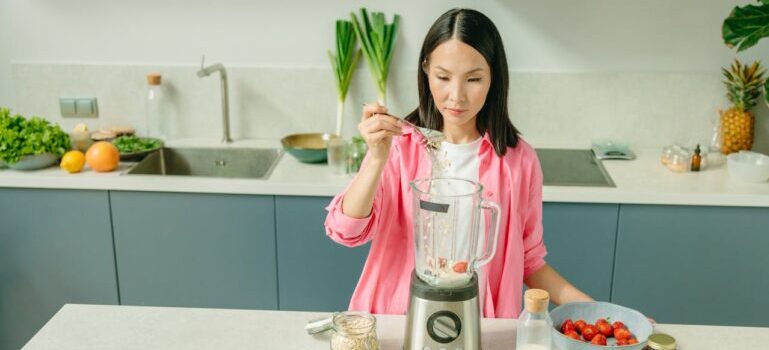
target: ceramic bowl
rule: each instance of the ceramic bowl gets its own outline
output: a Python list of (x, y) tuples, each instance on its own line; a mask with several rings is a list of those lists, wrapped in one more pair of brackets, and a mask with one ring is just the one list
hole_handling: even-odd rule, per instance
[(308, 163), (322, 163), (327, 161), (327, 145), (329, 140), (333, 138), (340, 138), (337, 135), (328, 133), (305, 133), (301, 134), (294, 134), (286, 136), (281, 141), (283, 148), (289, 153), (301, 162)]
[(727, 157), (727, 166), (730, 177), (736, 180), (746, 182), (757, 183), (766, 182), (769, 177), (769, 156), (759, 153), (747, 151), (739, 151), (741, 152), (729, 154)]
[(52, 153), (45, 153), (37, 155), (30, 155), (24, 156), (17, 162), (13, 164), (8, 164), (7, 166), (12, 169), (17, 170), (34, 170), (41, 169), (49, 167), (53, 165), (58, 161), (59, 157)]
[[(552, 337), (557, 349), (568, 350), (588, 350), (607, 349), (607, 347), (595, 345), (582, 341), (571, 339), (560, 332), (560, 326), (567, 318), (575, 322), (581, 319), (593, 325), (600, 318), (606, 319), (610, 322), (619, 321), (623, 322), (639, 342), (638, 344), (611, 347), (611, 349), (636, 350), (642, 350), (646, 345), (647, 339), (653, 332), (653, 326), (646, 316), (636, 310), (606, 302), (584, 302), (565, 304), (557, 307), (550, 312), (553, 322)], [(614, 338), (608, 338), (607, 345), (614, 345)]]

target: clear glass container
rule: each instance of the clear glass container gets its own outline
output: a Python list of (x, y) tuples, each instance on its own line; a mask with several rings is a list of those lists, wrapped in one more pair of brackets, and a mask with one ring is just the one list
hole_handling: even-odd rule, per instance
[(347, 173), (357, 173), (361, 166), (364, 158), (368, 149), (366, 143), (362, 140), (355, 140), (354, 138), (348, 148), (348, 166)]
[(345, 311), (347, 312), (340, 312), (334, 315), (332, 321), (332, 327), (333, 333), (331, 339), (331, 350), (379, 350), (380, 346), (376, 332), (376, 320), (374, 316), (365, 312)]
[(546, 291), (538, 289), (528, 289), (524, 295), (525, 303), (525, 308), (519, 317), (516, 330), (516, 350), (549, 350), (553, 349), (552, 338), (552, 333), (553, 323), (548, 311), (549, 299), (549, 295)]
[(347, 174), (348, 155), (349, 145), (340, 137), (331, 137), (327, 144), (327, 153), (328, 165), (331, 169), (333, 174), (338, 175), (342, 175)]
[[(482, 184), (467, 180), (452, 178), (415, 179), (411, 184), (413, 199), (413, 216), (415, 247), (415, 262), (417, 276), (425, 282), (433, 286), (449, 288), (463, 286), (470, 282), (475, 270), (489, 262), (495, 253), (498, 233), (500, 207), (495, 203), (481, 198)], [(484, 234), (479, 234), (479, 226), (485, 221), (484, 210), (489, 212), (489, 230)]]
[(161, 74), (153, 73), (147, 76), (147, 87), (145, 111), (145, 128), (144, 130), (145, 136), (154, 137), (166, 140), (171, 136), (173, 117), (172, 117), (166, 89), (161, 83)]

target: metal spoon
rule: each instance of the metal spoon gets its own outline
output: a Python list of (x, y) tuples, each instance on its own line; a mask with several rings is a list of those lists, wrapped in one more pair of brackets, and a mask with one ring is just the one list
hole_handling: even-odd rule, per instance
[(446, 139), (445, 135), (441, 132), (436, 130), (431, 129), (417, 126), (410, 122), (404, 119), (391, 115), (387, 113), (376, 113), (389, 116), (397, 119), (413, 128), (416, 131), (423, 137), (424, 142), (426, 146), (432, 149), (438, 149), (442, 141)]

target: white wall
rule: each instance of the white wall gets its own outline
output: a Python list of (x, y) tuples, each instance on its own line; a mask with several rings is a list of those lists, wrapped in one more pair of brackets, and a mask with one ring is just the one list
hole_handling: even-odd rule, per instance
[[(200, 122), (201, 132), (219, 108), (214, 100), (202, 105), (201, 98), (218, 99), (216, 79), (199, 80), (193, 76), (201, 54), (206, 54), (209, 62), (222, 62), (229, 67), (249, 68), (236, 73), (233, 94), (243, 97), (234, 106), (254, 113), (241, 117), (245, 126), (250, 118), (278, 118), (272, 134), (297, 130), (307, 118), (328, 118), (311, 126), (330, 128), (334, 112), (333, 90), (326, 51), (334, 45), (333, 21), (361, 7), (402, 15), (390, 89), (394, 105), (403, 113), (415, 104), (413, 78), (419, 47), (430, 24), (444, 11), (455, 6), (478, 8), (494, 20), (503, 35), (512, 71), (518, 72), (511, 87), (513, 117), (528, 135), (552, 143), (585, 144), (573, 130), (591, 131), (590, 136), (614, 135), (632, 138), (647, 146), (683, 139), (703, 139), (707, 127), (697, 125), (707, 123), (724, 103), (718, 69), (728, 64), (735, 54), (721, 43), (720, 24), (733, 6), (751, 1), (703, 0), (394, 0), (387, 1), (235, 0), (156, 0), (110, 1), (88, 0), (0, 0), (0, 105), (16, 106), (23, 113), (36, 113), (59, 121), (56, 97), (65, 94), (93, 94), (99, 97), (102, 121), (130, 122), (141, 110), (142, 75), (146, 69), (165, 69), (180, 93), (190, 97), (182, 108), (188, 121)], [(348, 109), (371, 98), (368, 74), (360, 64)], [(764, 107), (759, 112), (758, 144), (769, 151), (769, 118)], [(740, 55), (741, 59), (769, 58), (769, 40)], [(347, 130), (355, 131), (355, 111), (349, 111)], [(292, 99), (303, 100), (289, 109), (277, 106)], [(218, 136), (218, 130), (208, 133), (191, 132), (186, 136)], [(65, 65), (28, 65), (37, 61)], [(124, 80), (131, 93), (119, 90)], [(238, 92), (238, 86), (250, 86), (252, 90)], [(11, 62), (23, 63), (12, 73)], [(291, 91), (304, 91), (304, 96), (294, 96)], [(694, 136), (686, 134), (687, 129), (698, 130)], [(241, 136), (263, 136), (255, 131)], [(112, 65), (118, 73), (107, 76)], [(277, 83), (274, 89), (259, 85)], [(650, 131), (649, 125), (666, 132)], [(117, 100), (129, 95), (135, 100)], [(633, 129), (645, 128), (641, 135)]]
[(10, 15), (9, 17), (10, 7), (6, 1), (0, 0), (0, 106), (13, 106), (13, 88), (11, 80), (11, 70), (10, 61), (11, 57), (10, 52), (10, 40), (9, 36), (10, 30)]
[[(333, 19), (346, 17), (350, 11), (366, 5), (369, 9), (402, 14), (403, 20), (395, 61), (396, 66), (414, 66), (419, 47), (429, 25), (444, 11), (455, 6), (479, 8), (494, 20), (503, 34), (513, 70), (526, 71), (604, 71), (608, 70), (659, 71), (716, 70), (731, 58), (732, 54), (722, 43), (720, 37), (721, 22), (735, 4), (750, 1), (704, 0), (422, 0), (359, 1), (266, 0), (143, 0), (121, 1), (86, 0), (3, 0), (6, 19), (0, 24), (2, 31), (12, 35), (10, 59), (22, 61), (119, 62), (146, 63), (198, 63), (201, 54), (206, 53), (210, 59), (235, 64), (285, 66), (327, 66), (326, 50), (333, 45)], [(766, 57), (769, 52), (769, 43), (764, 42), (750, 52), (754, 57)]]

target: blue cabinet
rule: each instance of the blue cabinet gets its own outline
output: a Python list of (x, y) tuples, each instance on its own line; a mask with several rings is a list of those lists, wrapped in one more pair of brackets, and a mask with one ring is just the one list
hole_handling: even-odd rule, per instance
[(108, 192), (102, 191), (49, 190), (0, 188), (0, 350), (20, 349), (65, 303), (117, 304), (118, 300), (109, 209)]
[(274, 197), (266, 196), (136, 192), (113, 192), (111, 194), (112, 213), (121, 304), (139, 305), (264, 309), (277, 309), (277, 283), (275, 243)]
[(662, 323), (706, 324), (719, 325), (768, 326), (769, 300), (766, 296), (769, 289), (769, 208), (622, 205), (618, 235), (613, 301), (640, 310)]
[(300, 197), (276, 196), (278, 266), (280, 293), (280, 310), (330, 311), (346, 310), (353, 291), (361, 273), (369, 248), (369, 244), (354, 248), (349, 248), (336, 243), (326, 236), (323, 224), (327, 213), (325, 209), (331, 199), (327, 197)]
[(543, 209), (544, 242), (549, 250), (545, 260), (574, 285), (597, 300), (610, 301), (611, 285), (613, 269), (615, 243), (619, 206), (615, 204), (550, 203), (545, 203)]

